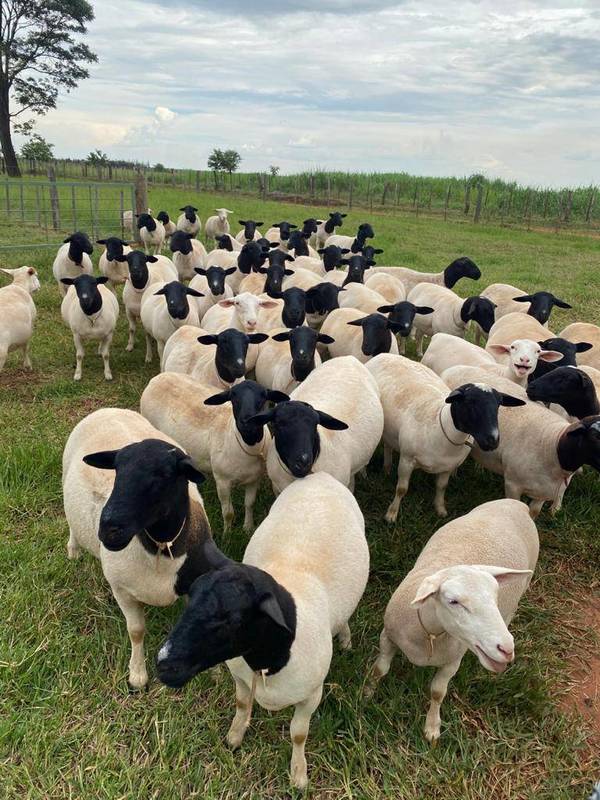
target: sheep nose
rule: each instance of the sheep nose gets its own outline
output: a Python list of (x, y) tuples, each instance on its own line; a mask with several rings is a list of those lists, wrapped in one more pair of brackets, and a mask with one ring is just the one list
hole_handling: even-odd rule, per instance
[(527, 366), (531, 365), (530, 364), (530, 359), (526, 357), (521, 357), (520, 361), (522, 365)]
[(256, 326), (256, 321), (248, 321), (247, 323), (247, 327), (250, 328), (255, 328)]
[(508, 662), (512, 662), (514, 659), (514, 648), (508, 649), (504, 648), (502, 645), (498, 644), (497, 649), (505, 658)]

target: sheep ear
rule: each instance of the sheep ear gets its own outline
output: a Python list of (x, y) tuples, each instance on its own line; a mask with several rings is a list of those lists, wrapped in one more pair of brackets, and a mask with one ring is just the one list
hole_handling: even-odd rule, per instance
[(289, 226), (290, 228), (294, 229), (298, 227), (296, 224), (294, 224), (290, 223)]
[(192, 288), (188, 287), (186, 287), (186, 294), (191, 296), (198, 297), (204, 297), (204, 294)]
[(264, 299), (259, 301), (259, 305), (263, 308), (273, 308), (278, 307), (278, 303), (277, 303), (273, 300), (264, 300)]
[(117, 450), (111, 450), (109, 451), (101, 451), (94, 453), (85, 455), (82, 460), (88, 465), (100, 469), (114, 469), (116, 456), (119, 451)]
[(319, 424), (323, 427), (332, 430), (345, 430), (349, 428), (348, 424), (324, 412), (315, 409), (319, 419)]
[(198, 274), (201, 275), (206, 276), (207, 272), (207, 271), (205, 268), (201, 267), (194, 267), (194, 271)]
[(538, 359), (547, 362), (556, 362), (563, 359), (564, 354), (557, 351), (543, 351), (539, 354)]
[(351, 252), (351, 249), (347, 248), (343, 248), (339, 251), (343, 254), (347, 254)]
[(63, 243), (67, 243), (71, 242), (72, 238), (71, 235), (63, 240)]
[(185, 235), (188, 240), (191, 240), (195, 238), (194, 235), (195, 234), (187, 233)]
[(242, 220), (238, 220), (238, 224), (246, 226), (244, 225), (246, 225), (246, 221)]
[(260, 611), (271, 619), (277, 626), (290, 633), (292, 633), (284, 618), (281, 608), (276, 598), (272, 593), (269, 593), (263, 597), (258, 606)]
[(269, 244), (269, 248), (271, 249), (278, 248), (280, 243), (278, 242), (270, 242)]
[(61, 283), (68, 286), (72, 285), (75, 283), (75, 279), (71, 278), (61, 278)]
[(590, 350), (593, 346), (593, 344), (585, 342), (580, 342), (576, 344), (576, 352), (581, 353), (579, 352), (584, 352)]
[(219, 300), (218, 305), (222, 307), (227, 308), (231, 307), (235, 305), (235, 299), (233, 298), (227, 298), (229, 299)]
[(499, 404), (506, 407), (514, 407), (523, 406), (527, 403), (523, 400), (510, 395), (498, 392), (498, 396)]
[(163, 286), (162, 288), (155, 292), (154, 291), (154, 295), (165, 295), (166, 293), (166, 286)]
[(228, 276), (234, 274), (237, 270), (237, 268), (236, 267), (232, 267), (225, 270), (224, 271), (226, 276)]
[(263, 426), (272, 421), (274, 417), (274, 409), (271, 409), (265, 412), (260, 413), (249, 418), (248, 422), (251, 422)]
[(326, 344), (327, 345), (332, 344), (336, 341), (335, 340), (334, 338), (326, 334), (322, 334), (320, 333), (317, 338), (318, 343)]
[(262, 221), (256, 221), (255, 223), (256, 227), (259, 227), (264, 225), (264, 222)]
[(380, 248), (377, 248), (372, 251), (376, 254), (381, 254), (385, 251), (384, 250)]
[(533, 301), (531, 295), (525, 295), (514, 298), (513, 297), (513, 301), (518, 302), (529, 302)]
[(279, 333), (272, 336), (271, 338), (276, 341), (281, 342), (290, 340), (290, 331), (286, 331)]
[(342, 213), (339, 215), (343, 218), (347, 217), (348, 216), (347, 213)]
[(284, 260), (293, 262), (295, 259), (294, 257), (288, 254), (286, 254), (284, 258)]
[(429, 314), (434, 313), (434, 309), (430, 307), (422, 306), (417, 306), (419, 307), (415, 307), (415, 313), (418, 314), (425, 315)]
[(283, 402), (291, 400), (288, 395), (282, 392), (274, 390), (267, 390), (267, 399), (272, 402), (278, 404), (276, 403)]
[(317, 251), (320, 255), (324, 254), (326, 250), (325, 248), (320, 248)]
[(217, 405), (221, 405), (227, 402), (231, 399), (231, 394), (230, 390), (222, 392), (209, 397), (204, 400), (204, 404), (211, 406)]
[(100, 240), (96, 240), (97, 245), (98, 244), (105, 245), (107, 240), (105, 239), (98, 239)]
[(270, 337), (264, 333), (254, 333), (252, 334), (248, 334), (248, 339), (249, 343), (254, 344), (259, 344), (267, 340)]
[(198, 342), (205, 345), (214, 345), (218, 344), (218, 336), (213, 334), (206, 334), (197, 338)]
[(366, 261), (366, 268), (377, 265), (376, 264), (376, 262), (374, 260), (370, 259)]
[(573, 307), (572, 306), (564, 301), (560, 300), (560, 299), (553, 296), (553, 304), (560, 308), (566, 309), (570, 309)]
[(191, 458), (187, 456), (181, 458), (178, 464), (178, 472), (189, 480), (189, 481), (198, 485), (202, 484), (206, 479), (203, 473), (200, 472), (194, 465)]
[(150, 255), (148, 256), (146, 256), (146, 261), (150, 263), (154, 263), (158, 262), (158, 258), (156, 256)]
[(430, 597), (438, 592), (444, 580), (445, 576), (443, 570), (441, 570), (425, 578), (421, 583), (417, 590), (415, 597), (410, 604), (411, 606), (416, 607), (420, 606)]
[(357, 326), (362, 326), (363, 322), (363, 318), (359, 319), (358, 319), (347, 322), (348, 325)]
[(493, 353), (496, 355), (502, 355), (506, 354), (510, 352), (510, 345), (500, 344), (490, 344), (487, 348), (488, 352)]
[(98, 276), (96, 279), (96, 283), (99, 284), (105, 284), (108, 282), (109, 278), (106, 276)]
[(446, 397), (445, 402), (449, 404), (456, 401), (462, 400), (464, 397), (462, 390), (459, 388), (454, 390)]
[(378, 306), (377, 311), (380, 313), (389, 313), (393, 311), (394, 311), (394, 305), (387, 305), (379, 307)]
[(284, 275), (289, 276), (296, 274), (294, 270), (286, 269), (285, 268)]
[(533, 571), (529, 569), (521, 570), (489, 565), (472, 565), (477, 569), (484, 571), (496, 578), (497, 582), (500, 584), (515, 576), (528, 575), (532, 575)]

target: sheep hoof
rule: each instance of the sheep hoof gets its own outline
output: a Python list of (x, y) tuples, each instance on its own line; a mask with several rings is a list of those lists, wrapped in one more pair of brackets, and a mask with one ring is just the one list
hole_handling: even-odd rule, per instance
[(439, 517), (444, 518), (448, 516), (447, 508), (443, 507), (439, 508), (440, 507), (436, 507), (436, 513)]
[(376, 683), (374, 681), (370, 681), (365, 684), (363, 691), (363, 696), (365, 700), (370, 700), (373, 696), (375, 692), (376, 687)]
[(126, 349), (126, 352), (132, 352), (134, 348), (133, 345), (130, 345), (128, 344), (125, 349)]
[(241, 745), (244, 737), (245, 731), (245, 727), (241, 732), (237, 730), (230, 729), (227, 735), (227, 743), (233, 750), (238, 749)]
[(128, 681), (130, 692), (131, 693), (139, 692), (143, 690), (148, 690), (148, 676), (146, 671), (138, 673), (130, 672), (129, 675)]
[(439, 725), (436, 729), (435, 727), (429, 728), (427, 725), (424, 730), (425, 738), (430, 744), (432, 748), (436, 746), (438, 741), (440, 737), (440, 730)]
[(81, 555), (81, 551), (79, 547), (75, 545), (67, 544), (67, 554), (69, 559), (74, 560), (78, 559)]
[(304, 766), (300, 765), (292, 767), (291, 782), (292, 786), (300, 790), (306, 789), (308, 785), (308, 778), (306, 764)]
[(385, 515), (384, 518), (387, 523), (391, 525), (396, 523), (397, 516), (397, 512), (392, 511), (388, 510)]

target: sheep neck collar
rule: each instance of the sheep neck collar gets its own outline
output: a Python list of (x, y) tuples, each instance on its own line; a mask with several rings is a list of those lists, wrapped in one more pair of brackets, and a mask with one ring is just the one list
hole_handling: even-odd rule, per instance
[(90, 323), (91, 327), (94, 327), (95, 324), (99, 318), (102, 312), (102, 306), (99, 311), (98, 311), (93, 315), (86, 315)]
[(451, 439), (447, 433), (444, 427), (442, 416), (443, 415), (444, 405), (442, 405), (439, 412), (438, 419), (441, 430), (444, 436), (449, 443), (456, 447), (461, 447), (465, 446), (473, 448), (473, 443), (470, 435), (467, 435), (465, 441), (461, 442), (456, 442)]
[(436, 640), (441, 637), (445, 635), (447, 631), (443, 629), (441, 632), (434, 634), (429, 631), (425, 626), (422, 619), (420, 607), (417, 610), (417, 615), (419, 623), (422, 629), (428, 638), (428, 644), (429, 658), (433, 657), (434, 647)]
[(174, 559), (172, 548), (175, 543), (185, 528), (188, 518), (186, 513), (178, 533), (169, 541), (159, 541), (155, 539), (149, 534), (147, 529), (144, 529), (144, 533), (157, 548), (156, 557), (156, 568), (158, 571), (160, 556), (166, 550), (171, 560)]
[[(261, 440), (254, 445), (256, 448), (260, 443), (260, 449), (256, 452), (246, 449), (245, 444), (241, 435), (238, 435), (237, 424), (234, 427), (234, 435), (237, 443), (240, 448), (248, 457), (259, 458), (264, 462), (266, 462), (266, 452), (267, 438), (264, 434)], [(252, 447), (250, 444), (248, 447)]]

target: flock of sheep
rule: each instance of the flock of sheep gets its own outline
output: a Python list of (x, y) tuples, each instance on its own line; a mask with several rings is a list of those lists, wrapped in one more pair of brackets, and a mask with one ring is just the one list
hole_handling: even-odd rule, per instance
[[(100, 276), (94, 276), (87, 235), (74, 232), (59, 249), (52, 269), (62, 296), (62, 318), (73, 334), (77, 362), (75, 381), (81, 378), (85, 341), (97, 341), (106, 379), (112, 379), (108, 353), (119, 315), (118, 283), (129, 326), (128, 352), (134, 347), (137, 322), (144, 328), (148, 363), (156, 343), (161, 369), (141, 394), (140, 413), (113, 407), (96, 411), (74, 426), (63, 455), (64, 508), (69, 527), (68, 556), (75, 559), (83, 549), (96, 555), (126, 620), (131, 644), (129, 683), (139, 689), (148, 683), (144, 651), (144, 605), (166, 606), (185, 594), (189, 602), (157, 656), (158, 677), (169, 686), (182, 686), (197, 673), (226, 661), (236, 686), (236, 711), (227, 739), (239, 747), (249, 724), (254, 700), (269, 711), (293, 705), (291, 782), (300, 789), (308, 784), (305, 745), (311, 716), (319, 704), (336, 636), (342, 649), (352, 645), (348, 622), (362, 597), (370, 571), (363, 515), (353, 495), (355, 476), (365, 471), (381, 441), (386, 473), (399, 453), (397, 487), (384, 518), (394, 523), (415, 468), (436, 475), (435, 511), (446, 517), (445, 489), (451, 476), (470, 454), (486, 469), (504, 476), (506, 498), (484, 503), (435, 532), (387, 605), (377, 658), (366, 686), (368, 694), (387, 672), (398, 648), (415, 665), (436, 666), (424, 734), (433, 743), (440, 735), (440, 705), (465, 653), (470, 649), (486, 669), (500, 673), (514, 660), (514, 642), (508, 627), (536, 566), (539, 544), (534, 519), (546, 501), (558, 512), (568, 485), (585, 464), (600, 470), (600, 327), (576, 322), (556, 337), (547, 327), (552, 309), (571, 307), (545, 290), (528, 295), (516, 287), (497, 283), (464, 300), (452, 290), (459, 279), (480, 279), (480, 270), (469, 258), (457, 258), (443, 272), (427, 274), (400, 267), (376, 267), (372, 227), (364, 222), (353, 237), (335, 234), (345, 215), (332, 212), (327, 220), (306, 219), (300, 228), (284, 220), (260, 235), (261, 221), (243, 220), (238, 235), (231, 236), (227, 208), (205, 222), (205, 236), (217, 246), (209, 253), (201, 242), (197, 209), (187, 205), (175, 225), (164, 212), (136, 217), (144, 252), (113, 236), (101, 241)], [(233, 521), (232, 486), (244, 486), (244, 529), (254, 531), (254, 505), (260, 482), (267, 474), (277, 498), (249, 541), (242, 564), (230, 559), (215, 545), (198, 488), (208, 472), (215, 478), (225, 531)], [(36, 309), (30, 296), (40, 287), (35, 268), (7, 270), (14, 283), (0, 290), (0, 367), (9, 349), (22, 347), (27, 367)], [(420, 364), (401, 355), (412, 332), (421, 356), (425, 337), (431, 339)], [(469, 326), (485, 349), (464, 339)]]

